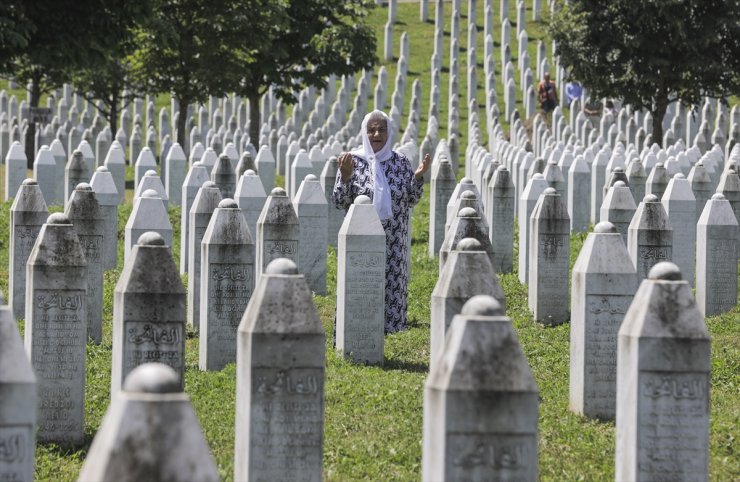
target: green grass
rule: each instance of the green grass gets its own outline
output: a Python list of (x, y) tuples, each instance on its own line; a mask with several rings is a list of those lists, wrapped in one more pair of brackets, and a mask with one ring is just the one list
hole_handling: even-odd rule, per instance
[[(437, 261), (426, 257), (429, 201), (428, 190), (415, 210), (412, 225), (412, 275), (409, 287), (409, 330), (385, 338), (385, 365), (381, 368), (348, 364), (331, 349), (331, 333), (336, 294), (336, 252), (329, 247), (327, 296), (313, 297), (327, 333), (327, 364), (325, 394), (324, 478), (328, 480), (414, 480), (420, 479), (423, 388), (429, 362), (430, 297), (438, 274)], [(541, 480), (609, 480), (614, 478), (614, 423), (589, 420), (568, 411), (569, 325), (547, 328), (534, 323), (526, 305), (526, 286), (519, 284), (516, 272), (499, 277), (507, 299), (507, 309), (540, 389), (539, 448), (539, 469)], [(740, 424), (740, 403), (737, 396), (740, 388), (740, 308), (736, 307), (732, 312), (706, 320), (713, 339), (712, 364), (710, 472), (712, 480), (740, 480), (740, 458), (738, 454), (737, 429)], [(200, 372), (197, 367), (198, 339), (189, 331), (186, 348), (186, 391), (190, 396), (222, 478), (230, 481), (233, 476), (234, 414), (236, 369), (233, 363), (220, 372)], [(104, 337), (101, 346), (88, 346), (85, 421), (86, 441), (90, 443), (107, 409), (110, 396), (111, 342), (113, 292), (123, 264), (122, 242), (126, 220), (131, 211), (132, 168), (128, 168), (128, 203), (119, 209), (119, 268), (105, 273), (104, 302)], [(428, 107), (433, 24), (419, 22), (418, 3), (399, 3), (395, 38), (396, 52), (401, 32), (408, 31), (412, 45), (402, 127), (405, 123), (413, 79), (419, 77), (423, 86), (420, 133), (425, 133)], [(37, 446), (35, 480), (76, 480), (88, 448), (65, 452), (50, 444)], [(0, 203), (0, 289), (7, 295), (8, 238), (8, 211), (11, 203)], [(442, 71), (440, 137), (446, 137), (448, 72)], [(536, 59), (536, 40), (543, 38), (543, 27), (528, 20), (530, 58)], [(175, 233), (172, 250), (179, 264), (179, 209), (169, 209)], [(479, 101), (483, 106), (483, 42), (480, 34), (478, 43)], [(467, 143), (467, 105), (460, 103), (461, 153)], [(387, 9), (375, 9), (369, 22), (380, 32), (387, 18)], [(585, 236), (573, 236), (571, 243), (571, 266), (575, 259)], [(461, 35), (460, 72), (465, 72), (467, 35)], [(462, 2), (461, 32), (465, 31), (467, 2)], [(389, 85), (393, 85), (395, 62), (387, 64)], [(483, 2), (479, 1), (478, 26), (482, 35)], [(449, 34), (445, 35), (444, 56), (449, 56)], [(460, 97), (465, 98), (466, 83), (460, 78)], [(169, 104), (161, 95), (157, 100), (157, 108)], [(510, 19), (515, 20), (515, 2), (511, 2)], [(503, 99), (501, 81), (497, 82), (498, 98)], [(493, 35), (498, 50), (499, 25)], [(501, 77), (497, 51), (497, 80)], [(482, 129), (485, 134), (485, 119), (481, 115)], [(444, 30), (449, 33), (449, 17)], [(449, 16), (450, 3), (444, 5)], [(383, 53), (379, 42), (378, 57)]]

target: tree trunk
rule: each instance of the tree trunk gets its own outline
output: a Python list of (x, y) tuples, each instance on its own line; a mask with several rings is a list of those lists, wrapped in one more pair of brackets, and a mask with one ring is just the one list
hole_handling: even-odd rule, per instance
[(114, 140), (117, 132), (118, 125), (117, 125), (119, 110), (118, 111), (119, 101), (119, 95), (116, 93), (111, 93), (111, 103), (109, 107), (109, 115), (108, 120), (112, 133), (112, 137)]
[(32, 81), (31, 94), (29, 109), (29, 121), (25, 139), (25, 151), (27, 159), (27, 168), (32, 170), (35, 157), (35, 143), (36, 123), (31, 121), (31, 109), (38, 107), (41, 95), (41, 89), (40, 85), (41, 75), (38, 71), (34, 71), (31, 80)]
[(258, 151), (261, 146), (259, 144), (259, 135), (261, 127), (260, 118), (260, 104), (259, 106), (260, 96), (257, 89), (247, 95), (250, 103), (249, 109), (250, 107), (249, 118), (250, 122), (249, 133), (250, 141)]
[[(189, 133), (186, 133), (187, 107), (190, 103), (192, 99), (175, 96), (180, 108), (177, 124), (177, 141), (183, 149), (187, 152), (189, 151), (188, 147), (185, 142), (187, 137)], [(205, 133), (202, 133), (202, 134), (205, 139)]]
[(668, 103), (667, 99), (661, 99), (656, 100), (655, 108), (651, 111), (652, 119), (652, 125), (653, 129), (652, 136), (653, 142), (662, 147), (667, 147), (662, 145), (663, 141), (663, 130), (662, 123), (667, 109)]

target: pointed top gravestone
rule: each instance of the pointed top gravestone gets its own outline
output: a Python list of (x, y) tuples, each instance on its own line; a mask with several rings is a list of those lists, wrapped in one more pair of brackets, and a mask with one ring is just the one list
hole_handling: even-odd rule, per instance
[(164, 176), (166, 184), (166, 191), (168, 199), (176, 206), (181, 206), (182, 200), (182, 194), (183, 184), (187, 174), (187, 160), (184, 151), (179, 143), (175, 142), (170, 148), (167, 155), (165, 163), (166, 167), (166, 176)]
[(275, 187), (266, 200), (257, 222), (257, 229), (255, 242), (256, 246), (256, 270), (259, 277), (272, 259), (287, 258), (298, 262), (299, 221), (285, 190), (280, 187)]
[(51, 205), (56, 205), (63, 204), (63, 192), (60, 191), (64, 184), (60, 182), (58, 175), (56, 161), (50, 149), (46, 146), (42, 146), (38, 153), (33, 165), (34, 179), (36, 179), (43, 194), (45, 200)]
[(18, 190), (24, 180), (26, 179), (27, 159), (24, 149), (20, 142), (14, 141), (10, 146), (4, 160), (5, 164), (5, 201), (8, 201)]
[(160, 234), (168, 246), (172, 246), (172, 226), (170, 222), (168, 214), (161, 199), (156, 191), (152, 190), (148, 190), (143, 192), (141, 197), (134, 200), (133, 208), (125, 227), (124, 252), (124, 260), (128, 260), (132, 249), (140, 236), (149, 231), (155, 231)]
[(256, 171), (259, 175), (265, 190), (271, 190), (275, 185), (275, 180), (276, 160), (268, 146), (262, 145), (254, 161), (255, 163)]
[(10, 306), (0, 306), (0, 446), (4, 447), (2, 461), (0, 465), (0, 479), (22, 482), (32, 482), (34, 474), (35, 436), (38, 400), (37, 395), (37, 380), (19, 334), (15, 319)]
[(80, 150), (75, 150), (69, 160), (65, 168), (65, 182), (64, 201), (66, 206), (73, 191), (78, 184), (88, 182), (92, 174)]
[(447, 215), (447, 207), (456, 186), (455, 175), (453, 171), (451, 163), (445, 158), (443, 158), (432, 174), (431, 184), (430, 205), (430, 209), (428, 256), (433, 257), (438, 253), (445, 236), (445, 222)]
[(677, 173), (669, 182), (662, 198), (662, 203), (673, 231), (672, 246), (672, 262), (678, 266), (685, 280), (692, 286), (694, 285), (696, 242), (697, 227), (695, 223), (696, 207), (696, 200), (692, 191), (690, 182), (686, 179), (682, 173)]
[(181, 391), (184, 385), (185, 313), (186, 294), (165, 239), (158, 232), (149, 231), (142, 234), (138, 239), (125, 263), (114, 292), (111, 392), (112, 398), (121, 390), (127, 377), (137, 366), (154, 361), (168, 365), (177, 373), (177, 386)]
[(156, 174), (157, 165), (156, 160), (153, 152), (148, 147), (144, 147), (140, 152), (135, 163), (134, 172), (134, 191), (137, 192), (139, 184), (148, 171), (154, 170)]
[(326, 295), (327, 245), (328, 204), (318, 178), (314, 174), (310, 174), (305, 177), (299, 188), (293, 201), (293, 206), (299, 221), (299, 242), (298, 265), (300, 270), (304, 275), (311, 290), (320, 295)]
[(154, 190), (162, 201), (165, 208), (166, 209), (169, 203), (169, 198), (167, 194), (166, 189), (161, 179), (155, 170), (151, 169), (146, 172), (139, 182), (134, 194), (134, 200), (135, 200), (142, 196), (142, 193), (148, 190)]
[(211, 172), (211, 179), (218, 187), (220, 189), (222, 198), (233, 198), (236, 186), (236, 178), (234, 168), (228, 155), (224, 154), (219, 156), (217, 161)]
[(488, 227), (485, 226), (480, 213), (471, 207), (463, 207), (451, 224), (440, 249), (439, 260), (439, 272), (441, 275), (450, 253), (456, 249), (458, 243), (465, 238), (475, 238), (480, 242), (484, 251), (487, 252), (492, 265), (494, 264), (493, 250), (488, 235)]
[(639, 283), (647, 277), (649, 270), (656, 264), (663, 261), (670, 261), (672, 257), (673, 231), (667, 215), (658, 197), (652, 194), (648, 194), (639, 205), (628, 228), (628, 248), (632, 261), (636, 268)]
[(711, 358), (710, 340), (704, 320), (691, 293), (689, 284), (682, 280), (681, 273), (675, 263), (661, 262), (652, 267), (647, 278), (641, 284), (620, 327), (618, 345), (616, 429), (616, 480), (709, 480), (709, 401)]
[(171, 368), (160, 363), (145, 363), (135, 368), (126, 380), (122, 390), (114, 396), (89, 450), (78, 479), (79, 482), (93, 482), (103, 480), (115, 480), (121, 482), (135, 482), (143, 480), (162, 482), (177, 480), (197, 480), (205, 482), (217, 482), (219, 478), (217, 468), (210, 454), (208, 445), (187, 394), (183, 392), (178, 373)]
[(106, 156), (104, 164), (110, 171), (115, 183), (118, 194), (119, 203), (122, 203), (125, 199), (125, 176), (126, 164), (123, 150), (118, 142), (114, 141), (111, 145)]
[(628, 229), (637, 208), (629, 188), (623, 181), (617, 181), (608, 191), (601, 206), (600, 217), (601, 222), (609, 222), (613, 224), (618, 233), (622, 234), (622, 238), (626, 245), (628, 237)]
[(115, 268), (117, 264), (118, 230), (118, 197), (119, 197), (113, 177), (106, 166), (100, 166), (92, 176), (90, 184), (95, 193), (101, 212), (104, 224), (103, 253), (103, 266), (104, 270)]
[(180, 273), (184, 274), (188, 272), (188, 262), (189, 216), (190, 210), (197, 194), (203, 184), (209, 181), (209, 174), (207, 170), (200, 161), (194, 162), (185, 178), (182, 188), (181, 215), (180, 267)]

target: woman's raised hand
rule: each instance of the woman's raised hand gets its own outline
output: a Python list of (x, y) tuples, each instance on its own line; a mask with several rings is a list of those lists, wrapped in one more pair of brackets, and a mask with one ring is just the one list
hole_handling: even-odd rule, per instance
[(344, 183), (348, 182), (351, 177), (354, 167), (354, 161), (350, 152), (344, 152), (338, 157), (339, 166), (339, 170), (341, 174), (341, 178)]
[(415, 173), (415, 177), (420, 180), (428, 170), (431, 165), (431, 156), (427, 153), (418, 167)]

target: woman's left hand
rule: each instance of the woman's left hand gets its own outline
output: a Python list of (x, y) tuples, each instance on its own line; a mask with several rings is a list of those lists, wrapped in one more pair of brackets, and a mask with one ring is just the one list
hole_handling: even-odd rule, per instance
[(416, 179), (421, 179), (426, 172), (427, 172), (431, 165), (431, 156), (427, 153), (418, 167), (415, 173)]

